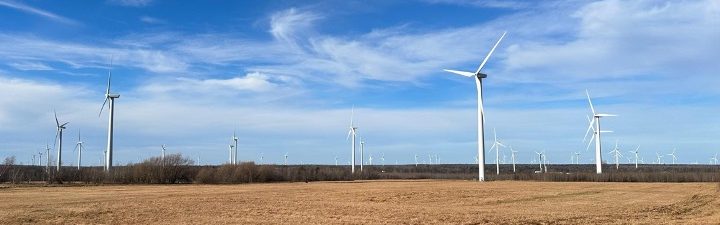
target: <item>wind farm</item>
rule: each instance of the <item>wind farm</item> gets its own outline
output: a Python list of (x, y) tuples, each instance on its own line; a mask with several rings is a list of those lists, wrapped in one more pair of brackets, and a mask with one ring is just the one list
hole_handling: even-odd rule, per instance
[(720, 133), (718, 79), (720, 8), (713, 0), (672, 1), (418, 1), (362, 2), (352, 1), (264, 2), (175, 2), (156, 0), (119, 0), (65, 3), (19, 0), (0, 0), (0, 125), (0, 224), (714, 224), (720, 221)]

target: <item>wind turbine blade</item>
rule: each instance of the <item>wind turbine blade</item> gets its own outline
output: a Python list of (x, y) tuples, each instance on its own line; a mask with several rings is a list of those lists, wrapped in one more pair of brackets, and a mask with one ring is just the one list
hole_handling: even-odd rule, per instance
[(591, 145), (594, 139), (595, 135), (592, 135), (590, 140), (588, 142), (586, 149), (586, 151), (590, 149), (589, 148)]
[(603, 117), (615, 117), (619, 115), (611, 114), (596, 114), (596, 116)]
[(68, 122), (65, 123), (59, 126), (63, 127), (68, 124), (70, 123)]
[(462, 71), (446, 69), (443, 69), (444, 71), (460, 75), (468, 77), (471, 77), (475, 75), (471, 72)]
[(108, 95), (110, 94), (111, 80), (111, 75), (112, 77), (111, 71), (113, 64), (113, 62), (114, 56), (111, 56), (111, 59), (110, 64), (108, 68), (108, 79), (106, 91), (106, 95)]
[(346, 140), (349, 140), (349, 138), (352, 132), (352, 128), (351, 128), (348, 133), (347, 138), (346, 136)]
[(106, 97), (105, 100), (102, 105), (100, 111), (98, 115), (98, 117), (100, 117), (104, 108), (105, 104), (106, 104), (108, 99), (106, 95)]
[(354, 123), (353, 124), (354, 112), (354, 105), (353, 105), (351, 110), (351, 114), (350, 123), (351, 127), (353, 127)]
[(586, 88), (586, 93), (589, 103), (591, 110), (594, 116), (596, 115), (593, 105), (591, 101), (590, 94), (589, 96), (589, 92)]
[(480, 73), (481, 70), (484, 66), (490, 57), (493, 53), (496, 48), (502, 40), (506, 34), (508, 32), (503, 32), (503, 33), (499, 39), (495, 44), (491, 50), (488, 54), (484, 59), (480, 65), (475, 73), (476, 74)]
[(587, 138), (588, 135), (591, 129), (594, 131), (594, 126), (593, 128), (594, 123), (594, 120), (591, 120), (590, 125), (589, 124), (587, 131), (586, 129), (586, 133), (583, 139), (583, 144)]
[(57, 127), (60, 127), (59, 121), (57, 117), (57, 114), (55, 110), (53, 110), (54, 114), (54, 115), (56, 122)]
[(490, 149), (491, 150), (496, 146), (497, 142), (494, 142)]
[(612, 133), (615, 131), (599, 131), (602, 133)]

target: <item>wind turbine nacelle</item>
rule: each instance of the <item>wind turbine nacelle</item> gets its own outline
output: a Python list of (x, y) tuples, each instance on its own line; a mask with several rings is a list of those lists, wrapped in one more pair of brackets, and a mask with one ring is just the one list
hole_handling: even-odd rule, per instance
[(118, 94), (108, 94), (107, 97), (110, 98), (118, 98), (121, 96)]
[(487, 74), (479, 73), (478, 73), (475, 75), (479, 78), (487, 78)]

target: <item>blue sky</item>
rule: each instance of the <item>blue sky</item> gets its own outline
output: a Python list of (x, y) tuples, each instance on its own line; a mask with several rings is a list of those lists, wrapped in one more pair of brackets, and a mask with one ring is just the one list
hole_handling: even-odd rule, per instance
[[(187, 2), (151, 0), (117, 0), (86, 2), (0, 0), (0, 129), (0, 157), (14, 155), (25, 163), (55, 137), (52, 110), (56, 109), (61, 121), (69, 121), (63, 152), (64, 163), (75, 163), (72, 151), (80, 128), (87, 149), (83, 163), (98, 165), (105, 145), (107, 116), (96, 116), (102, 103), (109, 60), (113, 57), (113, 91), (122, 95), (116, 102), (116, 158), (120, 164), (158, 155), (162, 144), (168, 145), (168, 151), (186, 154), (204, 163), (217, 164), (227, 161), (227, 146), (234, 129), (240, 137), (240, 159), (279, 163), (286, 152), (291, 163), (333, 163), (336, 155), (342, 164), (349, 161), (350, 145), (346, 138), (351, 108), (355, 105), (360, 134), (367, 140), (366, 155), (385, 156), (385, 164), (414, 163), (414, 155), (438, 154), (442, 163), (473, 163), (476, 143), (475, 88), (473, 81), (441, 71), (445, 68), (473, 71), (503, 30), (509, 33), (486, 66), (485, 92), (487, 132), (496, 127), (499, 139), (517, 149), (519, 162), (530, 163), (535, 151), (545, 150), (551, 163), (569, 163), (571, 152), (580, 152), (582, 163), (592, 163), (592, 151), (586, 151), (582, 138), (587, 127), (588, 106), (584, 93), (588, 88), (598, 111), (621, 115), (603, 120), (603, 128), (616, 132), (604, 135), (605, 160), (616, 139), (625, 155), (639, 144), (642, 159), (648, 163), (655, 160), (655, 153), (668, 154), (676, 147), (679, 163), (707, 163), (712, 155), (720, 152), (720, 120), (717, 116), (720, 100), (720, 4), (716, 1), (488, 1), (439, 0), (401, 1), (233, 1)], [(487, 163), (495, 162), (490, 152)]]

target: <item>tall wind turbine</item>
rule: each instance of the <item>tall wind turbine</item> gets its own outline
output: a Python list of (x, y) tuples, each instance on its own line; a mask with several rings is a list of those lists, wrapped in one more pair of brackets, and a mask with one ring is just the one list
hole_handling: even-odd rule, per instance
[(351, 140), (352, 145), (351, 150), (351, 172), (354, 173), (355, 171), (355, 164), (356, 160), (355, 157), (356, 149), (355, 151), (356, 143), (356, 137), (357, 127), (354, 126), (353, 118), (354, 116), (354, 105), (351, 112), (350, 125), (348, 135), (346, 139), (346, 140), (352, 137), (352, 142)]
[(637, 170), (638, 166), (639, 155), (639, 149), (640, 145), (638, 145), (636, 149), (634, 151), (630, 151), (630, 152), (635, 154), (635, 167)]
[(672, 164), (675, 165), (676, 157), (675, 153), (676, 149), (674, 148), (672, 152), (672, 153), (666, 155), (668, 155), (672, 157)]
[(74, 150), (74, 151), (77, 150), (78, 154), (77, 165), (77, 169), (80, 170), (81, 164), (81, 154), (83, 150), (83, 143), (81, 140), (80, 130), (78, 130), (78, 141)]
[(660, 164), (664, 164), (662, 161), (662, 157), (664, 156), (656, 152), (657, 162), (658, 166)]
[(576, 165), (579, 164), (579, 158), (580, 152), (576, 152), (574, 153), (575, 155), (575, 163)]
[(114, 113), (114, 105), (115, 99), (121, 96), (118, 94), (111, 94), (111, 78), (112, 58), (111, 60), (110, 66), (108, 69), (108, 79), (106, 91), (105, 96), (105, 101), (104, 101), (100, 111), (99, 116), (101, 115), (103, 110), (105, 107), (106, 103), (108, 103), (109, 112), (108, 133), (107, 145), (105, 163), (105, 171), (110, 172), (112, 168), (113, 164), (112, 165), (113, 159), (113, 135)]
[(288, 160), (287, 162), (288, 158), (288, 152), (286, 152), (286, 154), (284, 156), (284, 163), (286, 167), (288, 164)]
[(491, 152), (494, 147), (496, 151), (496, 174), (499, 174), (500, 170), (499, 169), (499, 147), (506, 147), (506, 146), (497, 140), (497, 137), (495, 129), (493, 127), (494, 140), (493, 144), (490, 149), (491, 150)]
[(601, 133), (608, 132), (613, 132), (611, 131), (602, 131), (600, 128), (600, 117), (606, 117), (617, 116), (612, 114), (608, 114), (596, 113), (592, 104), (588, 89), (586, 90), (586, 94), (588, 98), (589, 105), (593, 115), (593, 120), (590, 121), (590, 124), (583, 141), (587, 138), (587, 135), (592, 127), (593, 132), (593, 136), (588, 143), (588, 147), (594, 138), (596, 150), (595, 154), (596, 158), (595, 160), (596, 166), (596, 173), (601, 175), (602, 171), (602, 166), (601, 143)]
[(484, 59), (478, 68), (474, 73), (472, 72), (461, 71), (445, 69), (444, 71), (468, 77), (474, 77), (476, 85), (477, 93), (477, 112), (478, 116), (477, 120), (478, 124), (478, 151), (478, 181), (482, 183), (485, 179), (485, 160), (484, 153), (485, 155), (484, 146), (484, 112), (483, 108), (482, 87), (482, 79), (487, 77), (487, 75), (480, 72), (496, 48), (502, 40), (506, 34), (506, 32), (504, 32)]
[(233, 143), (229, 144), (229, 154), (228, 163), (232, 165), (233, 163), (233, 149), (234, 145), (232, 144)]
[(58, 114), (54, 111), (55, 118), (57, 131), (56, 132), (56, 141), (58, 141), (57, 154), (56, 168), (59, 173), (61, 166), (62, 147), (63, 135), (63, 130), (67, 128), (65, 126), (70, 122), (66, 122), (60, 125), (57, 115)]
[(711, 160), (712, 163), (714, 160), (714, 164), (717, 165), (718, 163), (718, 154), (717, 153), (712, 157), (710, 158)]

